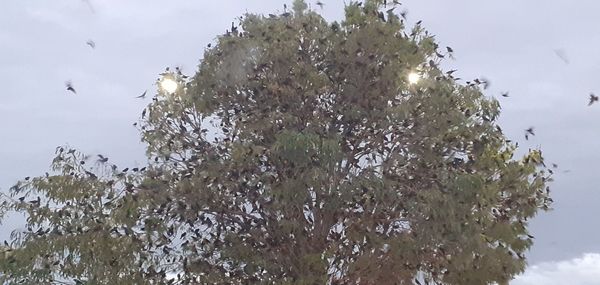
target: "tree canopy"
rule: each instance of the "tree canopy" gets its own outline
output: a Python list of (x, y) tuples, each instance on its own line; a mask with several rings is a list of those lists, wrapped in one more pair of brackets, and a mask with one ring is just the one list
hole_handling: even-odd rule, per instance
[(344, 21), (330, 23), (302, 1), (296, 0), (292, 10), (276, 15), (246, 14), (211, 47), (207, 48), (195, 75), (189, 77), (169, 69), (164, 74), (180, 83), (174, 93), (159, 91), (143, 113), (139, 126), (143, 142), (147, 143), (148, 166), (141, 168), (118, 168), (106, 156), (87, 156), (66, 146), (57, 149), (50, 173), (18, 182), (2, 200), (0, 214), (15, 212), (26, 215), (26, 230), (13, 232), (12, 238), (0, 251), (0, 282), (35, 284), (410, 284), (417, 282), (443, 284), (480, 284), (505, 283), (525, 268), (524, 252), (533, 244), (526, 222), (541, 209), (547, 209), (550, 201), (547, 184), (551, 179), (539, 150), (531, 150), (521, 158), (512, 158), (518, 147), (506, 138), (497, 122), (501, 107), (496, 99), (485, 96), (481, 79), (464, 85), (438, 65), (453, 50), (440, 48), (434, 38), (418, 24), (408, 29), (392, 3), (374, 0), (346, 5)]

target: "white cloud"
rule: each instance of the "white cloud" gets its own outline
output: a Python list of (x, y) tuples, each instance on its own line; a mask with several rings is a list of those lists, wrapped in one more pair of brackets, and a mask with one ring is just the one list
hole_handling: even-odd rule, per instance
[(582, 256), (573, 259), (554, 262), (545, 262), (530, 266), (525, 273), (516, 278), (510, 285), (562, 285), (566, 284), (583, 285), (596, 285), (600, 284), (600, 254), (596, 253), (587, 253)]

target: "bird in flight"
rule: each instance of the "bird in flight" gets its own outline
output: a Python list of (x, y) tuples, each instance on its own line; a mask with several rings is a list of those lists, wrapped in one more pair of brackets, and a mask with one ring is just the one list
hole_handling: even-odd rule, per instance
[(95, 49), (96, 45), (96, 44), (93, 40), (89, 40), (85, 43), (93, 49)]
[(509, 97), (509, 92), (502, 92), (501, 95), (503, 97)]
[(400, 14), (403, 19), (406, 20), (407, 18), (408, 12), (407, 10), (403, 10)]
[(318, 6), (322, 9), (323, 9), (324, 3), (320, 2), (322, 1), (317, 1), (316, 4)]
[(144, 91), (140, 96), (134, 97), (137, 98), (144, 99), (146, 95), (147, 91), (148, 90)]
[(103, 156), (104, 155), (98, 154), (99, 159), (98, 160), (99, 163), (106, 163), (108, 160), (108, 158)]
[(450, 57), (448, 58), (454, 59), (453, 53), (454, 51), (451, 47), (447, 46), (446, 48), (447, 52), (447, 55)]
[(527, 141), (529, 139), (529, 135), (535, 136), (534, 129), (534, 127), (531, 127), (525, 130), (525, 137)]
[(72, 93), (77, 94), (77, 93), (72, 84), (71, 81), (66, 81), (68, 82), (65, 82), (66, 89), (67, 91), (71, 91)]
[(599, 98), (599, 97), (592, 93), (591, 92), (589, 99), (588, 107), (589, 106), (590, 106), (596, 102), (598, 102)]
[(566, 64), (569, 64), (569, 60), (566, 54), (565, 50), (561, 49), (555, 49), (554, 51), (557, 56)]

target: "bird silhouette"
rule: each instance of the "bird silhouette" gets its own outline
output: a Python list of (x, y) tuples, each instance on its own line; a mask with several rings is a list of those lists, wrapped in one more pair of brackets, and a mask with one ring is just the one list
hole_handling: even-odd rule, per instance
[(324, 3), (320, 2), (322, 1), (317, 1), (316, 4), (318, 6), (322, 9), (323, 9)]
[(589, 99), (588, 107), (589, 106), (590, 106), (599, 100), (599, 97), (592, 93), (591, 92)]
[(569, 64), (569, 60), (566, 54), (566, 52), (562, 49), (555, 49), (554, 51), (558, 58), (559, 57), (565, 64)]
[(89, 40), (85, 43), (93, 49), (95, 49), (96, 45), (96, 44), (93, 40)]
[(403, 19), (406, 20), (407, 18), (408, 12), (407, 10), (403, 10), (400, 14)]
[(481, 78), (481, 84), (482, 84), (484, 89), (488, 89), (491, 84), (490, 80), (485, 78)]
[(451, 47), (447, 46), (446, 48), (448, 57), (451, 59), (454, 59), (453, 53), (454, 51)]
[(502, 92), (501, 95), (503, 97), (509, 97), (509, 92)]
[(71, 91), (72, 93), (77, 94), (77, 93), (73, 86), (71, 81), (66, 81), (68, 82), (65, 82), (66, 89), (67, 91)]
[(134, 97), (137, 98), (144, 99), (147, 93), (147, 90), (145, 90), (141, 95)]
[(529, 135), (535, 136), (534, 127), (531, 127), (525, 130), (525, 137), (527, 141), (529, 139)]
[(108, 158), (103, 156), (103, 155), (100, 154), (96, 155), (100, 158), (97, 161), (100, 163), (106, 163), (108, 160)]

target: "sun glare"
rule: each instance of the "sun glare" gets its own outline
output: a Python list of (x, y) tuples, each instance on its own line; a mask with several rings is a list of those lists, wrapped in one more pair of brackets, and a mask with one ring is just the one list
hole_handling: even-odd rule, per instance
[(408, 82), (411, 84), (417, 84), (421, 77), (419, 74), (415, 72), (412, 72), (408, 74)]
[(178, 87), (178, 86), (177, 82), (171, 78), (166, 77), (161, 80), (160, 85), (161, 89), (170, 94), (174, 94)]

